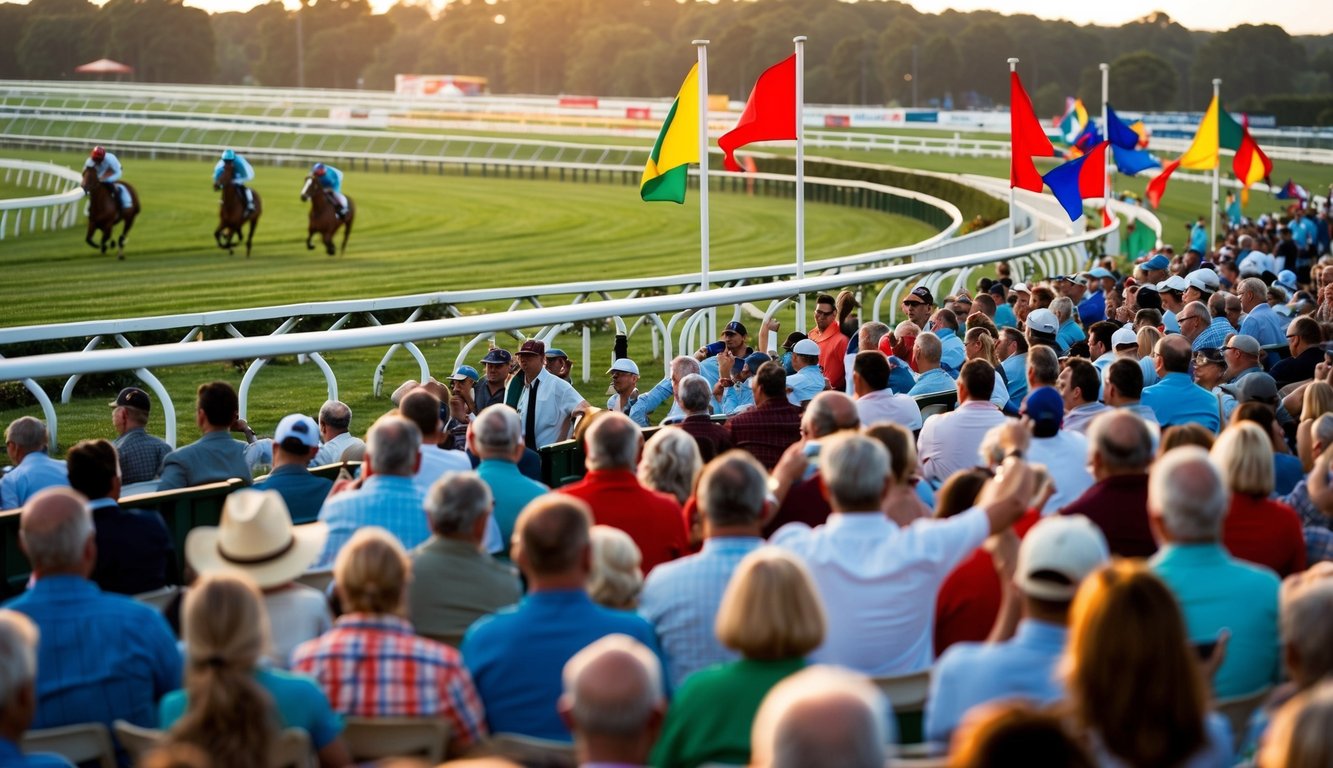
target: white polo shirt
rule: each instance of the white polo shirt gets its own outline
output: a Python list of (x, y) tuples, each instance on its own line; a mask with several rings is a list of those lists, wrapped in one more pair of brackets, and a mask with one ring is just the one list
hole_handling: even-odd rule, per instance
[[(533, 450), (559, 441), (562, 427), (567, 424), (575, 408), (583, 401), (583, 397), (577, 392), (571, 384), (543, 369), (533, 381), (538, 382), (536, 399), (537, 403), (535, 430), (537, 445), (527, 446)], [(531, 384), (524, 384), (517, 406), (520, 422), (520, 429), (526, 432), (528, 405), (531, 388)]]
[(924, 478), (936, 483), (942, 482), (956, 471), (983, 465), (979, 449), (980, 443), (986, 432), (995, 426), (1005, 423), (1006, 417), (989, 401), (970, 400), (961, 404), (952, 412), (934, 415), (925, 420), (918, 438), (918, 454)]

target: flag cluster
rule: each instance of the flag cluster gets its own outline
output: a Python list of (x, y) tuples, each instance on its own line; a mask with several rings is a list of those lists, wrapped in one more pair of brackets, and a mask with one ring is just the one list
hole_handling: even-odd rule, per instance
[[(1054, 157), (1056, 152), (1037, 116), (1016, 72), (1010, 72), (1012, 157), (1011, 162), (1011, 187), (1039, 192), (1047, 185), (1073, 221), (1082, 216), (1082, 201), (1087, 198), (1102, 197), (1105, 183), (1105, 155), (1106, 143), (1100, 139), (1075, 158), (1042, 175), (1035, 167), (1033, 157)], [(1086, 122), (1086, 112), (1077, 101), (1075, 106)], [(1083, 137), (1089, 123), (1077, 132), (1076, 138)]]
[(1190, 146), (1184, 154), (1164, 167), (1162, 172), (1148, 184), (1147, 197), (1154, 208), (1158, 207), (1170, 176), (1178, 168), (1193, 170), (1212, 170), (1218, 167), (1221, 148), (1231, 149), (1235, 153), (1232, 164), (1233, 173), (1242, 186), (1242, 202), (1248, 198), (1248, 189), (1252, 184), (1269, 176), (1272, 170), (1272, 163), (1255, 142), (1246, 127), (1236, 122), (1229, 113), (1222, 109), (1218, 98), (1214, 97), (1201, 122)]

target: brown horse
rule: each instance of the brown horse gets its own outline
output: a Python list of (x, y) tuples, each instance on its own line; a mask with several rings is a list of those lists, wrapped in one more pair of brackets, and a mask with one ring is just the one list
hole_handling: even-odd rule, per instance
[[(122, 211), (113, 198), (113, 191), (98, 179), (96, 170), (90, 166), (84, 168), (81, 185), (86, 195), (90, 196), (86, 241), (88, 245), (100, 249), (105, 254), (112, 237), (113, 228), (119, 222), (124, 222), (120, 237), (115, 239), (118, 259), (124, 260), (124, 243), (135, 219), (141, 211), (140, 203), (137, 193), (131, 185), (123, 182), (117, 182), (128, 190), (132, 203)], [(94, 231), (100, 231), (102, 235), (100, 245), (93, 240)]]
[(312, 176), (307, 176), (301, 193), (301, 201), (311, 200), (306, 247), (312, 251), (315, 247), (312, 242), (314, 235), (319, 234), (323, 241), (327, 254), (332, 257), (336, 252), (333, 239), (339, 227), (344, 227), (340, 253), (344, 253), (355, 215), (355, 205), (351, 198), (347, 196), (347, 212), (344, 219), (339, 219), (336, 214), (336, 205), (331, 191), (322, 189)]
[[(220, 224), (214, 234), (219, 247), (228, 250), (229, 254), (234, 253), (234, 245), (244, 241), (246, 252), (246, 259), (250, 257), (254, 232), (262, 212), (262, 201), (259, 193), (254, 188), (249, 190), (253, 200), (253, 211), (247, 213), (245, 202), (238, 187), (233, 183), (234, 167), (224, 164), (223, 171), (214, 184), (214, 190), (222, 189), (222, 199), (220, 211)], [(242, 234), (246, 221), (250, 222), (248, 236)]]

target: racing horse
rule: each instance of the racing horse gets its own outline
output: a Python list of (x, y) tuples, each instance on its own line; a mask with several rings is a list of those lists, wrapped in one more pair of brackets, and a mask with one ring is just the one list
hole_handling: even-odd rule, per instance
[[(120, 236), (115, 241), (117, 248), (117, 258), (123, 261), (125, 241), (135, 219), (141, 210), (140, 203), (137, 193), (132, 186), (124, 182), (117, 182), (129, 192), (131, 203), (123, 211), (119, 209), (108, 187), (98, 179), (96, 170), (90, 166), (83, 169), (81, 185), (85, 195), (91, 196), (88, 211), (88, 226), (85, 240), (90, 247), (99, 248), (105, 254), (112, 237), (114, 226), (120, 222), (124, 222)], [(94, 242), (93, 235), (95, 231), (100, 231), (102, 235), (100, 245)]]
[[(234, 253), (234, 246), (244, 241), (246, 258), (250, 257), (254, 232), (262, 212), (262, 204), (260, 194), (252, 188), (249, 190), (254, 202), (253, 210), (247, 214), (246, 206), (240, 190), (233, 182), (234, 170), (230, 165), (224, 165), (224, 169), (214, 185), (215, 190), (222, 189), (222, 198), (220, 212), (220, 224), (214, 235), (219, 247), (228, 250), (229, 254)], [(249, 223), (248, 236), (243, 233), (247, 219)]]
[(307, 176), (301, 192), (301, 201), (311, 201), (306, 247), (312, 251), (315, 247), (312, 241), (317, 232), (321, 237), (328, 255), (333, 256), (336, 252), (333, 240), (339, 227), (344, 227), (340, 252), (344, 253), (355, 215), (355, 204), (349, 195), (347, 199), (347, 212), (345, 218), (340, 220), (336, 214), (336, 207), (330, 192), (321, 188), (313, 176)]

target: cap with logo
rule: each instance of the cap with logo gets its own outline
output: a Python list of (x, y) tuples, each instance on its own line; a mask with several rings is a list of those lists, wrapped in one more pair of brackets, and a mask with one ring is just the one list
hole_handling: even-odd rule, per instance
[(733, 332), (743, 336), (748, 336), (747, 330), (743, 323), (736, 321), (730, 321), (725, 327), (723, 333)]
[(318, 447), (320, 443), (320, 435), (318, 426), (314, 420), (308, 416), (301, 414), (291, 414), (286, 416), (278, 423), (273, 439), (275, 443), (281, 444), (290, 439), (298, 440), (307, 447)]
[(477, 370), (471, 366), (463, 365), (447, 378), (454, 381), (460, 381), (465, 379), (469, 379), (474, 382), (478, 381), (480, 376)]
[(1036, 599), (1065, 602), (1073, 599), (1082, 581), (1099, 567), (1108, 561), (1110, 556), (1108, 544), (1100, 528), (1083, 515), (1050, 516), (1037, 523), (1024, 537), (1019, 549), (1014, 579), (1015, 584), (1028, 596)]
[(1032, 331), (1046, 334), (1055, 335), (1059, 329), (1059, 323), (1055, 314), (1047, 308), (1038, 308), (1030, 312), (1026, 322), (1027, 328)]
[(107, 404), (111, 407), (131, 407), (145, 412), (149, 412), (151, 408), (151, 402), (149, 396), (141, 389), (134, 387), (126, 387), (119, 392), (115, 400)]
[(1056, 388), (1047, 386), (1038, 388), (1030, 393), (1022, 404), (1021, 413), (1039, 424), (1053, 424), (1058, 427), (1063, 424), (1064, 408), (1064, 399)]
[(818, 357), (820, 354), (819, 344), (807, 338), (798, 341), (793, 347), (792, 352), (797, 355), (810, 356)]
[(545, 357), (546, 352), (546, 347), (544, 342), (536, 339), (528, 339), (522, 343), (517, 353), (520, 355), (531, 354)]
[(498, 364), (509, 365), (512, 361), (512, 356), (508, 351), (501, 348), (492, 348), (487, 353), (480, 361), (483, 364)]
[(924, 286), (918, 286), (911, 291), (909, 295), (914, 296), (923, 302), (928, 305), (934, 305), (935, 303), (933, 296), (929, 289)]
[(1115, 331), (1112, 336), (1111, 342), (1112, 348), (1118, 348), (1124, 346), (1137, 346), (1138, 341), (1136, 333), (1130, 325), (1125, 325)]
[(633, 360), (626, 358), (622, 358), (614, 361), (610, 368), (607, 371), (608, 374), (615, 372), (621, 372), (635, 375), (639, 375), (639, 369), (637, 365)]
[(1083, 286), (1087, 286), (1090, 282), (1088, 277), (1086, 274), (1080, 273), (1081, 274), (1067, 275), (1061, 278), (1063, 281), (1072, 283)]

